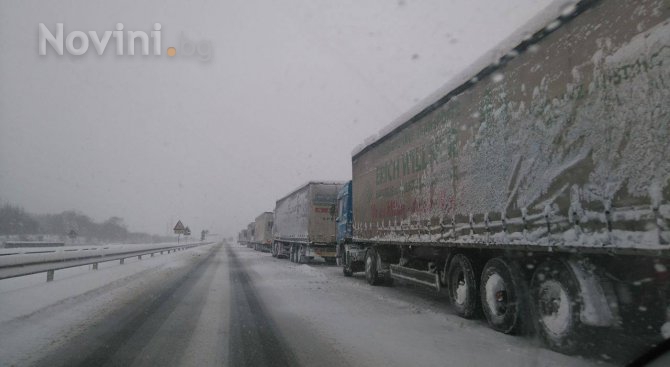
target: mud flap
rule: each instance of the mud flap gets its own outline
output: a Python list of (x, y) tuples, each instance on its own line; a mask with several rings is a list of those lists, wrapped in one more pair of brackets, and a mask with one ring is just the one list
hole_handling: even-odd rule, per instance
[(585, 259), (572, 259), (567, 261), (578, 281), (581, 290), (582, 304), (582, 311), (580, 315), (581, 322), (587, 325), (601, 327), (607, 327), (616, 326), (620, 324), (618, 305), (615, 294), (613, 285), (601, 273), (597, 267)]

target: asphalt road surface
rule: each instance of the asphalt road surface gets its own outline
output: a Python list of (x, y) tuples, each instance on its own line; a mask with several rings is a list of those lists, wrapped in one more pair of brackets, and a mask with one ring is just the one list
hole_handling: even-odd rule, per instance
[[(347, 279), (336, 266), (299, 265), (239, 246), (219, 244), (201, 247), (170, 255), (102, 268), (94, 273), (83, 271), (47, 284), (43, 282), (7, 290), (0, 287), (0, 297), (24, 297), (24, 307), (30, 308), (30, 296), (43, 304), (16, 318), (0, 320), (0, 365), (83, 366), (409, 366), (463, 365), (468, 366), (561, 366), (608, 365), (609, 355), (596, 359), (563, 355), (544, 349), (534, 338), (503, 335), (491, 330), (480, 320), (464, 320), (454, 315), (443, 296), (402, 284), (391, 287), (369, 287), (361, 274)], [(0, 298), (0, 311), (20, 313), (11, 307)], [(101, 277), (99, 283), (81, 280), (92, 276)], [(78, 286), (67, 296), (56, 296)]]

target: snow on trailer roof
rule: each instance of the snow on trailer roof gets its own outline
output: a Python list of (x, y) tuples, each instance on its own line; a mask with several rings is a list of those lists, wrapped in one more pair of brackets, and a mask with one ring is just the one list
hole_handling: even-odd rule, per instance
[(272, 211), (265, 211), (263, 212), (256, 217), (256, 221), (257, 220), (262, 217), (269, 214), (272, 215), (275, 213)]
[[(463, 92), (505, 65), (509, 61), (525, 51), (532, 45), (536, 43), (600, 0), (555, 0), (544, 9), (492, 49), (488, 51), (441, 87), (419, 102), (379, 131), (378, 135), (373, 135), (365, 139), (363, 143), (355, 147), (351, 154), (353, 158), (372, 148), (383, 141), (388, 137), (424, 116)], [(508, 50), (502, 53), (501, 50)]]
[(312, 184), (336, 185), (344, 185), (344, 184), (349, 181), (309, 181), (302, 184), (295, 189), (290, 192), (279, 199), (276, 200), (276, 204), (277, 203), (283, 200), (297, 192)]

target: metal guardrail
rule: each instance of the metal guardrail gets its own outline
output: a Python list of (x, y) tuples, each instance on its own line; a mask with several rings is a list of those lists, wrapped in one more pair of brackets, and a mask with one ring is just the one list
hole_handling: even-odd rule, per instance
[(153, 256), (157, 253), (161, 254), (179, 251), (198, 246), (210, 244), (213, 242), (198, 242), (191, 244), (165, 244), (137, 245), (109, 245), (87, 246), (73, 246), (54, 248), (22, 248), (0, 249), (0, 279), (4, 279), (46, 272), (48, 281), (52, 281), (56, 270), (88, 265), (93, 265), (93, 269), (97, 271), (98, 263), (118, 260), (122, 265), (126, 258), (137, 256), (140, 260), (143, 255)]

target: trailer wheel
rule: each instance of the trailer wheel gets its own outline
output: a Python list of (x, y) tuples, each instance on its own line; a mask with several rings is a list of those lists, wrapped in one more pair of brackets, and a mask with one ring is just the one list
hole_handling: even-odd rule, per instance
[(480, 291), (482, 308), (489, 325), (493, 329), (508, 334), (514, 334), (522, 331), (522, 320), (528, 316), (528, 291), (521, 271), (516, 263), (500, 258), (493, 258), (486, 263), (482, 272), (480, 286)]
[(534, 315), (537, 332), (551, 349), (568, 354), (572, 354), (576, 352), (585, 328), (580, 319), (582, 301), (579, 295), (581, 292), (578, 281), (570, 266), (561, 260), (549, 260), (540, 265), (532, 276), (531, 291)]
[(379, 285), (382, 281), (379, 276), (378, 272), (377, 257), (377, 253), (374, 248), (370, 248), (366, 253), (365, 262), (365, 273), (367, 282), (371, 285)]
[(451, 261), (447, 276), (447, 283), (449, 299), (456, 310), (459, 316), (466, 318), (473, 318), (476, 314), (478, 303), (477, 280), (472, 262), (464, 254), (456, 254)]

